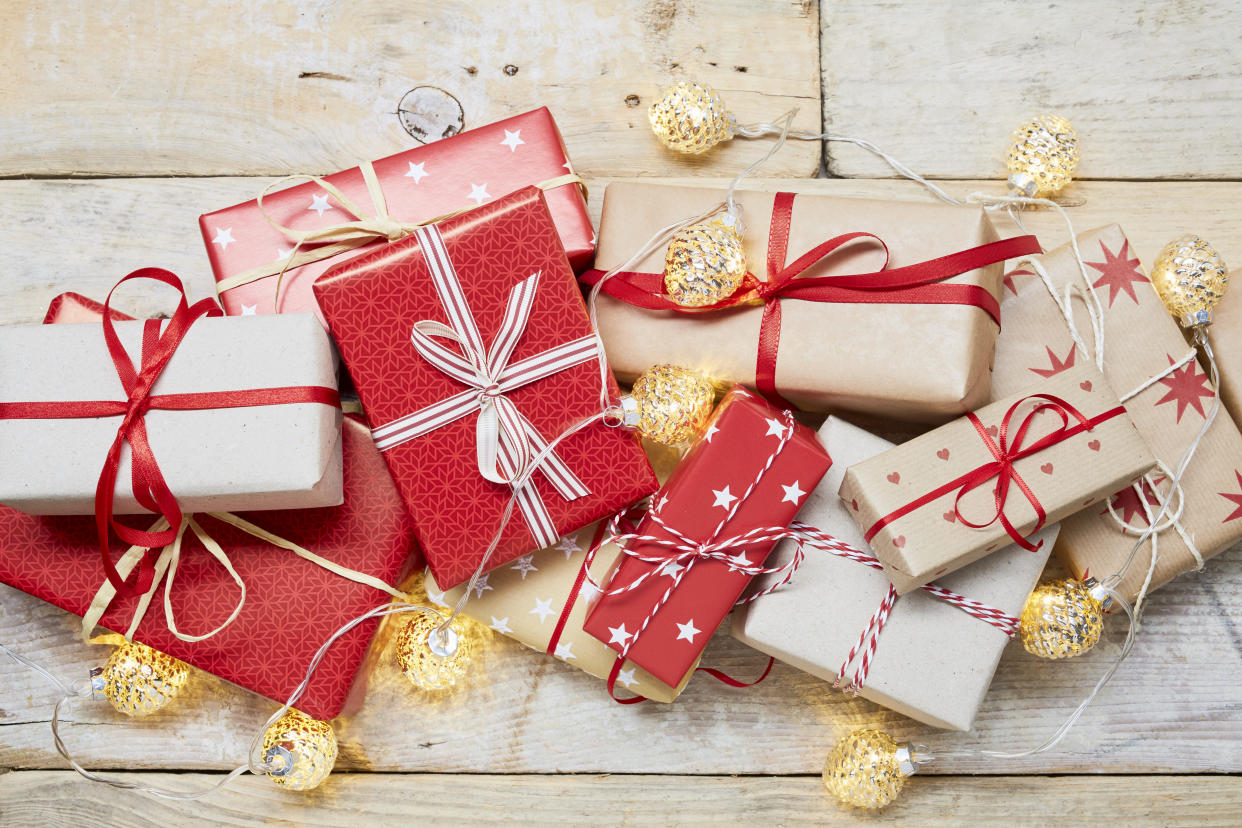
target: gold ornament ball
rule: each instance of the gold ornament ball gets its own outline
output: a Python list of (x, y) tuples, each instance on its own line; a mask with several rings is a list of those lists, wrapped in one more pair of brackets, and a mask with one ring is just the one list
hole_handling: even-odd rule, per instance
[(463, 677), (475, 652), (478, 635), (477, 630), (464, 624), (461, 618), (454, 618), (444, 633), (435, 633), (445, 619), (440, 615), (419, 612), (401, 628), (396, 638), (397, 663), (408, 679), (417, 687), (424, 690), (442, 690), (450, 688)]
[(715, 404), (715, 389), (709, 381), (697, 373), (670, 364), (661, 364), (651, 368), (638, 377), (632, 388), (632, 396), (638, 406), (638, 431), (646, 438), (665, 445), (675, 445), (688, 441), (701, 431), (711, 414)]
[(1100, 640), (1103, 627), (1103, 603), (1093, 595), (1089, 585), (1074, 579), (1061, 579), (1040, 584), (1028, 598), (1021, 615), (1019, 628), (1024, 648), (1035, 656), (1051, 659), (1069, 658), (1086, 653)]
[(746, 261), (737, 219), (727, 214), (705, 222), (686, 227), (676, 233), (670, 243), (666, 254), (664, 274), (664, 288), (673, 301), (684, 307), (702, 307), (715, 304), (731, 296), (737, 289), (746, 273)]
[(316, 788), (330, 775), (338, 754), (337, 740), (330, 724), (314, 719), (299, 711), (291, 709), (266, 730), (262, 747), (264, 761), (276, 767), (268, 773), (274, 782), (292, 790), (304, 791)]
[(1219, 252), (1205, 240), (1195, 234), (1185, 234), (1166, 245), (1158, 256), (1152, 269), (1151, 278), (1152, 283), (1169, 312), (1186, 328), (1211, 323), (1211, 311), (1224, 294), (1228, 283), (1228, 270)]
[(700, 84), (682, 82), (667, 91), (649, 107), (648, 114), (652, 129), (657, 138), (670, 149), (687, 154), (701, 154), (720, 142), (733, 137), (735, 118), (726, 110), (723, 100), (713, 90)]
[(828, 755), (821, 775), (825, 786), (842, 803), (865, 809), (880, 809), (892, 803), (902, 791), (907, 773), (904, 773), (898, 756), (899, 746), (891, 736), (883, 731), (866, 729), (854, 731), (839, 742)]
[(1010, 172), (1009, 183), (1028, 197), (1048, 197), (1062, 190), (1071, 180), (1079, 161), (1078, 140), (1075, 131), (1066, 119), (1058, 115), (1048, 114), (1032, 119), (1021, 126), (1011, 135), (1011, 144), (1007, 158), (1007, 165)]
[(185, 663), (137, 642), (127, 642), (116, 647), (103, 667), (92, 672), (92, 691), (106, 697), (117, 711), (132, 716), (145, 716), (161, 710), (178, 694), (189, 678), (189, 667)]

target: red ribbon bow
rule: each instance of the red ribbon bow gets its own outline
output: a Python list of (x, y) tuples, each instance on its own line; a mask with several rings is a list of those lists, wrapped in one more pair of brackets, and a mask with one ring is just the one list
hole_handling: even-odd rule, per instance
[[(877, 235), (865, 232), (844, 233), (821, 243), (790, 264), (786, 265), (794, 199), (794, 193), (780, 192), (775, 197), (769, 234), (766, 281), (747, 273), (738, 289), (728, 298), (713, 305), (690, 309), (677, 304), (664, 292), (663, 273), (617, 272), (602, 289), (615, 298), (642, 309), (696, 313), (760, 303), (765, 307), (761, 318), (756, 366), (756, 390), (776, 405), (793, 408), (777, 391), (775, 379), (781, 327), (781, 299), (831, 303), (951, 304), (979, 307), (1000, 326), (1000, 308), (997, 299), (981, 285), (945, 284), (944, 280), (971, 270), (1013, 258), (1042, 252), (1034, 235), (1010, 238), (900, 268), (888, 269), (889, 254), (887, 246)], [(846, 244), (859, 239), (872, 239), (884, 249), (884, 263), (878, 270), (863, 274), (809, 277), (802, 274)], [(586, 285), (595, 285), (605, 272), (591, 269), (579, 277)]]
[[(995, 440), (973, 412), (966, 415), (992, 455), (993, 459), (910, 502), (880, 519), (867, 530), (864, 537), (868, 542), (887, 525), (955, 490), (954, 515), (958, 521), (972, 528), (983, 528), (999, 521), (1013, 540), (1024, 549), (1035, 551), (1042, 545), (1029, 543), (1028, 537), (1042, 529), (1047, 519), (1046, 511), (1028, 484), (1018, 473), (1014, 464), (1019, 460), (1044, 450), (1125, 412), (1124, 406), (1118, 406), (1091, 418), (1086, 417), (1066, 400), (1054, 395), (1037, 393), (1019, 399), (1007, 411), (1001, 423)], [(962, 515), (959, 504), (964, 496), (993, 478), (997, 480), (994, 490), (995, 514), (985, 522), (972, 522)], [(1016, 485), (1036, 512), (1037, 521), (1025, 536), (1014, 527), (1005, 512), (1011, 486)], [(1059, 416), (1061, 423), (1056, 429), (1028, 445), (1023, 445), (1035, 417), (1047, 410)], [(1014, 419), (1023, 403), (1039, 401), (1032, 410), (1028, 412), (1009, 439)], [(1071, 418), (1077, 422), (1070, 426)]]
[[(144, 416), (150, 410), (194, 410), (302, 403), (320, 403), (340, 407), (336, 389), (318, 386), (298, 386), (248, 390), (154, 395), (153, 388), (195, 320), (224, 315), (216, 302), (207, 298), (189, 306), (183, 283), (175, 274), (160, 268), (142, 268), (121, 279), (109, 293), (102, 315), (103, 336), (127, 399), (119, 401), (0, 402), (0, 419), (41, 419), (122, 417), (115, 437), (108, 450), (96, 489), (95, 514), (103, 564), (108, 579), (120, 595), (143, 594), (150, 589), (155, 573), (155, 561), (147, 554), (139, 564), (135, 584), (123, 580), (110, 557), (110, 526), (121, 540), (132, 546), (155, 548), (166, 546), (175, 539), (182, 521), (181, 509), (162, 474), (148, 440)], [(181, 298), (170, 320), (145, 319), (139, 365), (135, 369), (115, 330), (110, 304), (112, 293), (129, 279), (150, 278), (176, 288)], [(170, 527), (161, 532), (138, 530), (120, 523), (112, 513), (115, 487), (123, 444), (131, 445), (131, 484), (134, 497), (144, 509), (163, 515)]]

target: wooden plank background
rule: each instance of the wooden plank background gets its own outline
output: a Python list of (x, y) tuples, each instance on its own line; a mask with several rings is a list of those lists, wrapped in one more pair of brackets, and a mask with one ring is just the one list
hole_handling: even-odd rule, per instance
[[(743, 121), (766, 120), (799, 105), (798, 126), (869, 138), (958, 194), (1002, 191), (1004, 137), (1023, 117), (1051, 106), (1071, 115), (1084, 140), (1083, 178), (1064, 197), (1079, 230), (1118, 220), (1145, 263), (1176, 234), (1192, 229), (1212, 239), (1228, 260), (1242, 260), (1242, 165), (1233, 138), (1240, 123), (1237, 4), (1089, 3), (1035, 7), (992, 0), (971, 4), (667, 0), (560, 4), (545, 0), (464, 4), (217, 2), (172, 8), (130, 0), (117, 4), (9, 4), (0, 9), (0, 147), (1, 325), (38, 322), (52, 296), (68, 288), (101, 298), (118, 277), (140, 265), (163, 265), (186, 277), (198, 298), (212, 287), (195, 222), (198, 214), (250, 197), (275, 176), (327, 171), (414, 145), (401, 119), (432, 132), (456, 125), (457, 102), (467, 128), (546, 102), (559, 120), (577, 169), (591, 181), (594, 216), (608, 179), (638, 176), (704, 177), (719, 183), (766, 150), (766, 142), (736, 140), (699, 160), (663, 152), (646, 129), (645, 108), (662, 84), (685, 77), (716, 85)], [(367, 702), (360, 713), (338, 720), (339, 771), (321, 792), (302, 797), (246, 777), (198, 804), (159, 801), (81, 781), (52, 749), (48, 724), (53, 693), (40, 677), (0, 660), (0, 769), (0, 818), (9, 823), (255, 822), (269, 818), (338, 825), (416, 814), (441, 819), (696, 823), (749, 819), (796, 824), (855, 818), (824, 796), (817, 775), (827, 748), (853, 727), (873, 726), (941, 748), (1021, 749), (1041, 740), (1077, 702), (1121, 642), (1116, 620), (1096, 654), (1064, 664), (1040, 662), (1011, 646), (972, 734), (937, 733), (779, 664), (766, 684), (745, 692), (698, 679), (675, 705), (616, 706), (596, 680), (499, 636), (488, 648), (468, 689), (440, 697), (412, 692), (390, 661), (390, 629), (378, 636)], [(888, 817), (907, 822), (1005, 821), (1017, 824), (1113, 817), (1127, 822), (1236, 824), (1242, 801), (1235, 774), (1242, 773), (1242, 546), (1154, 594), (1136, 651), (1059, 751), (1020, 761), (942, 760), (926, 768)], [(125, 720), (104, 703), (74, 702), (64, 735), (83, 764), (189, 790), (242, 762), (250, 736), (275, 705), (197, 671), (178, 705), (148, 720)], [(853, 147), (797, 141), (776, 157), (750, 186), (776, 187), (825, 167), (835, 178), (798, 182), (801, 191), (926, 201), (930, 195)], [(0, 586), (0, 641), (79, 681), (106, 653), (77, 641), (75, 619), (15, 590)], [(718, 634), (704, 662), (744, 675), (762, 669), (763, 657)], [(1050, 247), (1064, 240), (1064, 227), (1052, 213), (1026, 212), (1022, 221)], [(164, 296), (139, 290), (117, 301), (141, 313), (160, 310)], [(406, 91), (430, 85), (448, 93), (421, 92), (399, 113)]]

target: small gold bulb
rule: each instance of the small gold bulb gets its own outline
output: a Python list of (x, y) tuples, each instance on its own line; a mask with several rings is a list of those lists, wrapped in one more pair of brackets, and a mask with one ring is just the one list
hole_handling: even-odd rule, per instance
[(713, 410), (715, 402), (715, 390), (711, 382), (694, 372), (667, 363), (652, 367), (638, 377), (633, 386), (631, 395), (622, 401), (627, 411), (627, 424), (636, 427), (641, 435), (655, 442), (666, 445), (675, 445), (686, 442), (701, 432)]
[(1011, 136), (1011, 143), (1007, 158), (1007, 166), (1011, 174), (1009, 178), (1010, 185), (1027, 197), (1046, 198), (1057, 193), (1070, 183), (1079, 161), (1078, 141), (1075, 131), (1066, 119), (1058, 115), (1050, 114), (1037, 117), (1021, 125)]
[(1225, 293), (1228, 283), (1228, 270), (1219, 252), (1205, 240), (1195, 234), (1186, 234), (1165, 245), (1152, 267), (1151, 281), (1165, 306), (1183, 327), (1191, 328), (1210, 324), (1212, 310)]
[(725, 300), (737, 290), (746, 272), (746, 262), (741, 233), (740, 221), (732, 214), (725, 213), (708, 221), (686, 227), (676, 233), (669, 244), (666, 256), (664, 274), (664, 287), (672, 300), (683, 307), (705, 307)]
[(304, 791), (316, 788), (330, 775), (338, 755), (338, 744), (333, 730), (330, 724), (312, 718), (294, 709), (290, 709), (267, 729), (263, 742), (263, 760), (273, 768), (267, 772), (274, 783), (292, 790)]
[(1052, 659), (1071, 658), (1088, 652), (1100, 639), (1103, 627), (1104, 600), (1095, 594), (1095, 580), (1062, 579), (1040, 584), (1028, 598), (1021, 615), (1019, 629), (1024, 649), (1038, 657)]
[(127, 641), (114, 649), (104, 666), (91, 671), (92, 694), (105, 696), (118, 712), (137, 717), (145, 716), (161, 710), (172, 701), (188, 681), (190, 668), (185, 663), (140, 643)]
[(898, 744), (887, 732), (871, 729), (857, 730), (843, 738), (828, 754), (822, 773), (823, 782), (828, 791), (844, 804), (866, 809), (879, 809), (888, 805), (900, 795), (906, 778), (916, 772), (918, 768), (908, 747)]
[(418, 612), (398, 632), (395, 643), (398, 666), (415, 687), (424, 690), (435, 691), (449, 689), (465, 675), (478, 644), (479, 633), (472, 625), (467, 625), (461, 617), (454, 618), (443, 632), (439, 630), (445, 618), (438, 614)]
[(653, 133), (669, 149), (688, 154), (701, 154), (721, 142), (732, 138), (736, 123), (734, 117), (728, 113), (720, 96), (708, 87), (697, 83), (681, 82), (666, 92), (649, 107), (648, 114)]

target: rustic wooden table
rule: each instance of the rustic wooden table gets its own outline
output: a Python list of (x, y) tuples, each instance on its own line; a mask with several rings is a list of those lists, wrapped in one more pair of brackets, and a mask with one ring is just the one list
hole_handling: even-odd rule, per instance
[[(870, 138), (953, 192), (1002, 191), (1002, 152), (1009, 130), (1028, 115), (1052, 108), (1070, 116), (1083, 139), (1080, 179), (1065, 196), (1079, 230), (1118, 220), (1147, 264), (1166, 240), (1188, 229), (1206, 235), (1232, 260), (1242, 259), (1242, 183), (1239, 4), (1132, 0), (1070, 4), (815, 2), (668, 0), (601, 2), (332, 2), (67, 3), (8, 3), (0, 9), (0, 251), (0, 324), (37, 323), (52, 296), (68, 288), (100, 298), (119, 276), (140, 265), (166, 266), (188, 279), (197, 297), (212, 293), (196, 215), (250, 197), (272, 179), (293, 172), (325, 173), (414, 145), (403, 121), (438, 130), (461, 114), (467, 128), (545, 103), (554, 110), (598, 216), (601, 180), (625, 176), (726, 178), (761, 152), (759, 145), (736, 140), (699, 160), (663, 152), (647, 130), (645, 109), (662, 83), (697, 78), (718, 88), (742, 120), (764, 120), (797, 105), (799, 126)], [(1057, 726), (1121, 644), (1117, 621), (1094, 656), (1068, 663), (1039, 662), (1011, 646), (971, 734), (939, 734), (779, 664), (766, 684), (745, 692), (696, 681), (675, 705), (616, 706), (591, 677), (498, 637), (469, 688), (442, 698), (415, 694), (387, 658), (377, 658), (366, 708), (335, 723), (342, 747), (336, 773), (320, 790), (300, 796), (247, 776), (198, 803), (157, 800), (83, 781), (53, 751), (48, 724), (53, 693), (41, 678), (0, 661), (0, 768), (0, 819), (6, 824), (292, 822), (340, 825), (387, 820), (671, 823), (872, 821), (1037, 824), (1052, 820), (1235, 824), (1242, 820), (1242, 638), (1242, 546), (1154, 594), (1135, 653), (1060, 749), (1025, 761), (937, 761), (882, 818), (843, 810), (825, 794), (818, 776), (825, 752), (846, 731), (864, 724), (948, 748), (1030, 746)], [(84, 765), (188, 791), (210, 783), (243, 760), (250, 736), (275, 705), (204, 674), (171, 710), (147, 720), (127, 720), (102, 703), (73, 706), (66, 736)], [(800, 186), (832, 194), (926, 200), (927, 193), (854, 148), (800, 141), (787, 147), (764, 170), (777, 179), (829, 176)], [(0, 585), (0, 640), (68, 677), (82, 678), (103, 655), (76, 638), (76, 618)], [(765, 659), (719, 635), (707, 650), (708, 662), (741, 673), (758, 670)], [(1028, 214), (1027, 226), (1055, 246), (1065, 232), (1052, 214)], [(155, 294), (130, 303), (138, 312), (159, 310)], [(437, 87), (403, 108), (402, 97), (417, 86)]]

